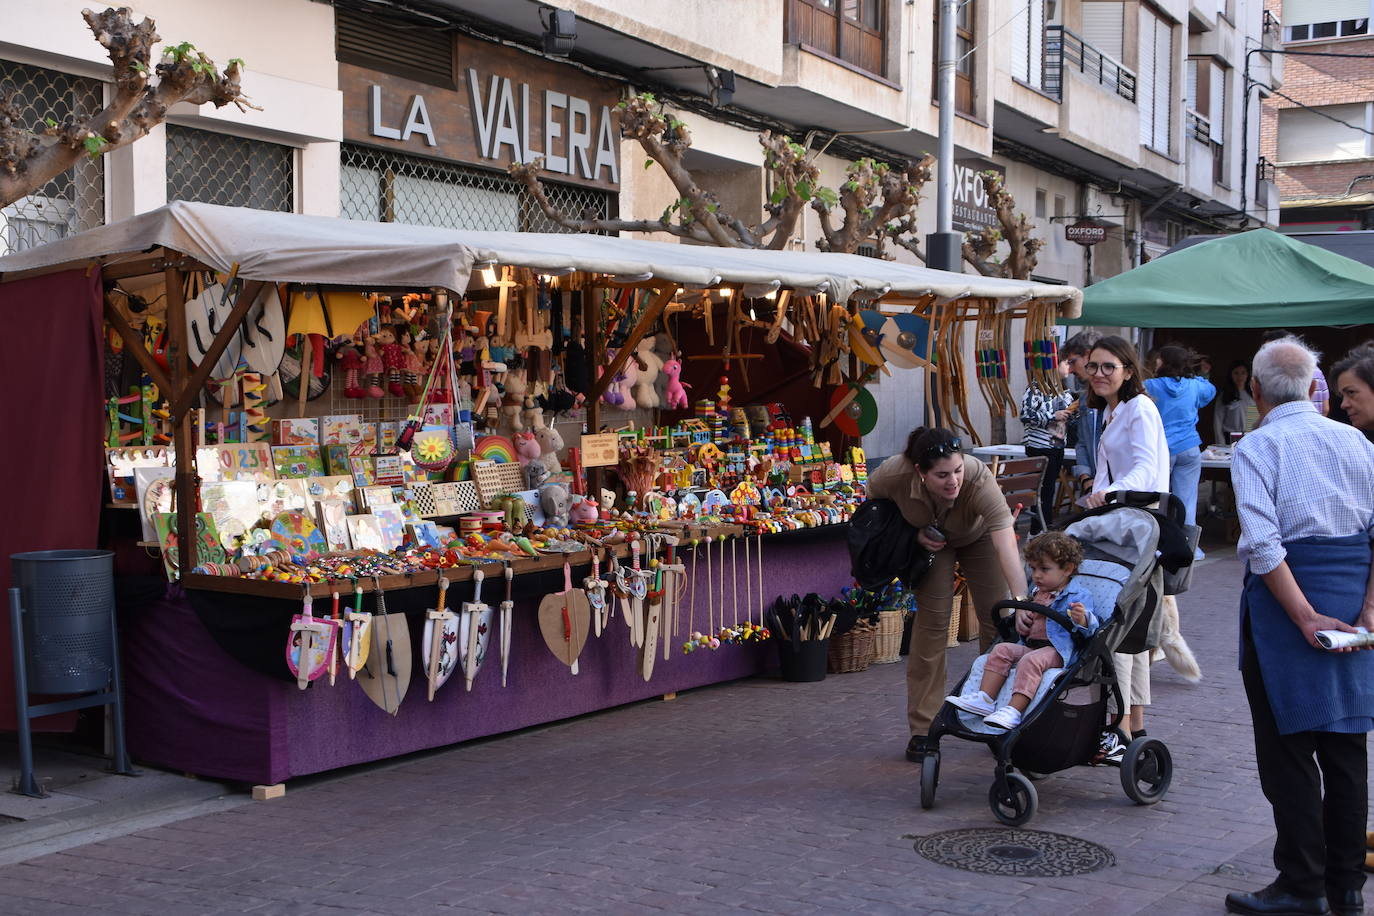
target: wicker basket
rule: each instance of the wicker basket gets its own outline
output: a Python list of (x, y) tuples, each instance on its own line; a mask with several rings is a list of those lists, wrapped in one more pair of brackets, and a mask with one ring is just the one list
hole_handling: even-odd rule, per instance
[(900, 661), (900, 648), (903, 625), (903, 612), (899, 610), (889, 610), (879, 613), (879, 622), (875, 637), (872, 664), (894, 663)]
[(865, 670), (872, 661), (875, 635), (877, 631), (877, 626), (861, 622), (843, 634), (831, 638), (828, 653), (827, 665), (829, 673), (850, 673)]
[(964, 597), (964, 591), (954, 594), (948, 628), (948, 636), (947, 647), (951, 648), (959, 645), (960, 630)]

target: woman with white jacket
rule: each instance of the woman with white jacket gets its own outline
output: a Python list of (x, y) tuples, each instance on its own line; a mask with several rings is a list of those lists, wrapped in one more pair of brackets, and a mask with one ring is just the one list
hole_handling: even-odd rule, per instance
[[(1139, 491), (1168, 493), (1170, 483), (1169, 450), (1164, 428), (1157, 406), (1145, 392), (1143, 373), (1135, 349), (1121, 337), (1109, 336), (1097, 340), (1085, 366), (1090, 389), (1089, 406), (1103, 410), (1104, 423), (1097, 451), (1097, 468), (1092, 492), (1083, 500), (1088, 507), (1103, 506), (1109, 491)], [(1144, 707), (1150, 703), (1149, 651), (1133, 654), (1115, 654), (1114, 663), (1118, 684), (1129, 712), (1123, 715), (1121, 729), (1129, 740), (1144, 734)], [(1107, 759), (1120, 760), (1126, 747), (1110, 734), (1102, 746)]]

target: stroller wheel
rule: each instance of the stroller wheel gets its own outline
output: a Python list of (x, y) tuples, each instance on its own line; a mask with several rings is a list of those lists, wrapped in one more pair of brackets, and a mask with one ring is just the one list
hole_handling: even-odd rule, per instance
[(995, 780), (989, 790), (989, 803), (995, 817), (1003, 824), (1014, 827), (1024, 824), (1032, 818), (1038, 805), (1038, 796), (1034, 785), (1021, 773), (1007, 773), (1004, 780)]
[(1133, 740), (1125, 751), (1120, 769), (1120, 779), (1126, 795), (1137, 804), (1148, 805), (1160, 801), (1168, 791), (1172, 778), (1172, 758), (1167, 746), (1159, 739), (1146, 737)]
[(940, 763), (940, 757), (939, 752), (927, 754), (922, 761), (921, 772), (921, 808), (928, 809), (933, 807), (939, 777)]

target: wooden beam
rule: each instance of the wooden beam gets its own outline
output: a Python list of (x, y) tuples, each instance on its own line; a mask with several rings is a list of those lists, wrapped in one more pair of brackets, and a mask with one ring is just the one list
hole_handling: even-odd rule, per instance
[[(171, 420), (177, 423), (192, 405), (233, 336), (237, 334), (247, 313), (266, 283), (257, 280), (244, 282), (231, 312), (193, 373), (188, 378), (185, 386), (176, 396), (171, 405)], [(301, 378), (309, 380), (303, 366)]]
[(104, 314), (106, 319), (114, 328), (123, 340), (126, 349), (158, 388), (164, 397), (170, 397), (172, 393), (170, 380), (148, 351), (140, 334), (132, 328), (118, 309), (106, 300), (104, 307)]
[[(175, 483), (177, 501), (178, 579), (197, 565), (197, 544), (195, 534), (196, 511), (198, 502), (193, 434), (189, 413), (173, 419), (173, 443), (176, 460)], [(172, 388), (185, 383), (189, 375), (189, 360), (185, 304), (184, 273), (175, 266), (164, 270)]]
[[(604, 342), (602, 338), (600, 320), (602, 290), (596, 286), (588, 284), (582, 288), (582, 304), (581, 327), (584, 343), (588, 350), (588, 356), (594, 366), (604, 357)], [(601, 490), (604, 480), (604, 468), (584, 468), (587, 478), (587, 495), (594, 503), (599, 504)], [(585, 402), (588, 431), (593, 434), (600, 432), (600, 400), (597, 396)]]
[(666, 307), (678, 290), (677, 284), (667, 284), (650, 303), (606, 370), (593, 383), (592, 389), (588, 396), (590, 400), (595, 401), (603, 395), (616, 375), (620, 372), (634, 353), (636, 346), (646, 335), (649, 329), (662, 315)]

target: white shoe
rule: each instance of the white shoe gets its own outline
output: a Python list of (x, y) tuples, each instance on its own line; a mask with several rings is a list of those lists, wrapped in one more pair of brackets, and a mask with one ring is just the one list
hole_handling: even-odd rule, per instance
[(1023, 715), (1021, 711), (1012, 706), (1008, 705), (1002, 707), (984, 718), (984, 724), (995, 727), (1009, 730), (1016, 727), (1021, 723)]
[(964, 711), (975, 715), (985, 717), (996, 709), (994, 700), (985, 693), (980, 690), (971, 696), (966, 697), (958, 696), (949, 696), (945, 698), (946, 702)]

